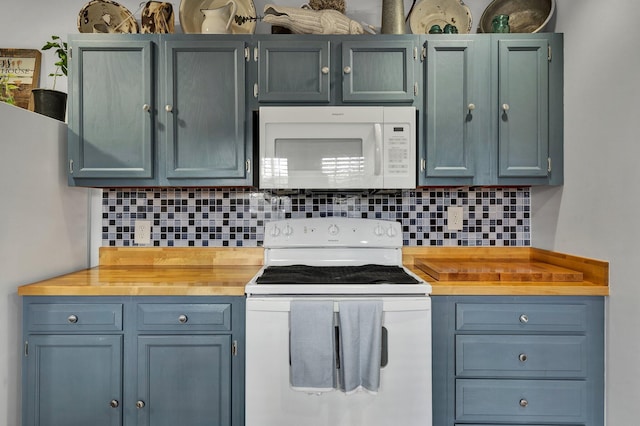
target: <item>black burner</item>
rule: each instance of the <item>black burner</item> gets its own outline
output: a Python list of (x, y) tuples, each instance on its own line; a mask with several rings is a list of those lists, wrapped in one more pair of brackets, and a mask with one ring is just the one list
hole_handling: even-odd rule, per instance
[(334, 266), (324, 267), (300, 265), (293, 265), (289, 266), (273, 266), (267, 267), (262, 275), (256, 279), (256, 284), (419, 284), (418, 280), (406, 273), (401, 267), (395, 266), (373, 265), (351, 266)]

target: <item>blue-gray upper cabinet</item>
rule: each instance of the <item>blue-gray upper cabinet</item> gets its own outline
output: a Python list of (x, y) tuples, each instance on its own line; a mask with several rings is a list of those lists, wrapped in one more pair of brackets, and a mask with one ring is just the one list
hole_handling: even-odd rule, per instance
[(419, 64), (418, 51), (418, 38), (414, 36), (305, 36), (278, 35), (259, 37), (254, 56), (258, 63), (258, 73), (257, 82), (254, 86), (254, 95), (259, 102), (331, 104), (354, 103), (389, 103), (410, 104), (419, 99), (416, 78), (416, 68)]
[(329, 103), (331, 99), (330, 86), (330, 59), (331, 41), (318, 39), (308, 40), (303, 38), (285, 41), (268, 39), (262, 39), (258, 41), (257, 49), (258, 69), (258, 81), (254, 86), (254, 93), (259, 102), (296, 102)]
[(216, 35), (127, 35), (82, 34), (70, 36), (71, 50), (69, 137), (69, 181), (70, 185), (104, 187), (143, 186), (252, 186), (251, 162), (253, 152), (251, 138), (246, 136), (250, 124), (245, 120), (246, 106), (245, 87), (249, 37), (228, 37)]
[(426, 36), (424, 47), (424, 75), (425, 83), (424, 140), (419, 148), (420, 162), (419, 185), (516, 185), (563, 184), (563, 34), (475, 34), (456, 36)]
[(472, 37), (429, 38), (425, 45), (426, 58), (425, 62), (424, 139), (424, 143), (419, 146), (420, 166), (420, 183), (425, 185), (448, 184), (471, 185), (484, 173), (484, 179), (488, 179), (487, 168), (482, 167), (483, 163), (488, 163), (488, 146), (486, 136), (488, 121), (489, 85), (482, 82), (489, 77), (488, 61), (487, 57), (490, 41), (488, 37)]
[(69, 72), (69, 130), (68, 134), (69, 184), (91, 183), (99, 179), (109, 179), (115, 182), (122, 179), (147, 184), (154, 182), (155, 173), (154, 114), (155, 95), (154, 60), (155, 52), (152, 36), (131, 37), (115, 35), (111, 37), (70, 37), (71, 58)]
[(232, 39), (213, 36), (192, 36), (187, 39), (179, 35), (162, 37), (162, 69), (160, 74), (163, 87), (159, 110), (160, 122), (166, 124), (158, 129), (163, 145), (162, 157), (164, 169), (160, 181), (161, 185), (178, 186), (209, 186), (234, 185), (239, 186), (252, 184), (251, 163), (252, 144), (250, 138), (245, 137), (245, 40)]

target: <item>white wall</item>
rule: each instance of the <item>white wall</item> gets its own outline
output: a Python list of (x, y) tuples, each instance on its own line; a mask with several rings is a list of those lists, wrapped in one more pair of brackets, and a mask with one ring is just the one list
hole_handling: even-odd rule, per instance
[[(537, 188), (532, 191), (533, 218), (532, 237), (535, 246), (607, 260), (611, 263), (611, 296), (609, 300), (607, 319), (607, 415), (609, 425), (629, 425), (638, 423), (634, 402), (640, 400), (640, 364), (636, 360), (640, 347), (640, 316), (636, 312), (640, 297), (640, 285), (636, 284), (634, 264), (640, 257), (640, 246), (636, 240), (635, 213), (640, 206), (635, 186), (640, 180), (640, 169), (634, 166), (640, 156), (640, 121), (638, 103), (640, 92), (640, 57), (638, 53), (640, 34), (637, 18), (640, 14), (640, 3), (633, 0), (557, 0), (556, 31), (565, 33), (565, 186), (558, 188)], [(0, 39), (4, 47), (39, 48), (51, 34), (63, 35), (77, 32), (76, 21), (78, 12), (87, 1), (83, 0), (4, 0), (3, 7), (8, 13), (0, 13)], [(8, 413), (8, 425), (14, 425), (20, 400), (16, 395), (18, 355), (2, 343), (0, 351), (0, 413)], [(347, 0), (347, 15), (380, 26), (379, 7), (383, 0)], [(14, 285), (7, 284), (0, 288), (0, 312), (4, 312), (2, 303), (9, 299), (7, 314), (15, 323), (17, 304)], [(466, 0), (473, 13), (475, 27), (488, 0)], [(52, 71), (53, 56), (44, 54), (42, 76)], [(137, 10), (139, 2), (130, 0), (119, 2), (133, 12)], [(295, 0), (273, 0), (275, 4), (297, 6), (303, 2)], [(8, 341), (17, 344), (18, 336), (11, 330)], [(254, 1), (259, 12), (267, 0)], [(179, 1), (172, 1), (178, 22)], [(257, 32), (269, 32), (261, 24)], [(6, 111), (0, 108), (0, 123)], [(412, 2), (405, 0), (405, 12)], [(7, 377), (3, 371), (12, 370)], [(3, 135), (0, 144), (6, 143)]]
[(2, 205), (0, 214), (0, 425), (19, 425), (21, 380), (20, 370), (22, 349), (21, 334), (21, 301), (17, 294), (18, 286), (83, 268), (88, 265), (88, 221), (87, 207), (89, 190), (81, 188), (69, 188), (66, 184), (66, 141), (67, 127), (64, 123), (0, 102), (0, 198)]
[(607, 418), (609, 426), (639, 424), (636, 404), (640, 399), (640, 364), (637, 359), (640, 348), (640, 287), (636, 268), (640, 259), (640, 241), (636, 240), (640, 233), (635, 227), (640, 201), (636, 186), (640, 181), (640, 169), (637, 164), (640, 153), (640, 108), (638, 103), (640, 98), (640, 27), (636, 24), (640, 11), (640, 3), (632, 0), (568, 1), (558, 3), (556, 31), (565, 33), (565, 185), (561, 188), (534, 189), (532, 193), (533, 219), (533, 245), (610, 261), (610, 293), (607, 309), (607, 337), (606, 364)]

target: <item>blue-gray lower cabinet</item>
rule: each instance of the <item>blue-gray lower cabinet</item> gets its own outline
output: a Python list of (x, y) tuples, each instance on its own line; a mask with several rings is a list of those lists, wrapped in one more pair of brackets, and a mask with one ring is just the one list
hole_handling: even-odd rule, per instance
[(142, 297), (24, 297), (23, 426), (66, 425), (143, 426), (195, 425), (244, 426), (244, 297)]
[(433, 424), (441, 426), (549, 425), (600, 426), (604, 425), (604, 301), (602, 297), (532, 296), (433, 296), (432, 301), (433, 335)]

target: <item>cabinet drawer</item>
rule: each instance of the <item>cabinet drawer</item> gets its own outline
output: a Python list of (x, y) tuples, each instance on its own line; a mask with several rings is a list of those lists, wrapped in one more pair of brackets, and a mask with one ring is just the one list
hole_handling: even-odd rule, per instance
[(138, 304), (137, 309), (137, 326), (138, 330), (190, 330), (195, 331), (199, 330), (214, 331), (227, 331), (231, 330), (231, 304)]
[(123, 309), (121, 304), (75, 304), (71, 303), (67, 304), (43, 304), (33, 303), (27, 305), (27, 310), (26, 317), (29, 331), (62, 331), (67, 332), (84, 331), (122, 331), (122, 313)]
[(489, 421), (496, 423), (512, 422), (517, 423), (545, 424), (554, 423), (585, 423), (588, 404), (586, 381), (574, 380), (570, 381), (554, 380), (499, 380), (457, 379), (456, 384), (456, 420), (466, 422), (474, 421), (479, 422)]
[(587, 338), (583, 336), (485, 335), (457, 335), (456, 340), (456, 375), (460, 377), (528, 377), (551, 378), (584, 378), (587, 374)]
[(463, 331), (481, 330), (492, 331), (522, 331), (585, 332), (587, 325), (587, 306), (580, 304), (536, 304), (518, 303), (492, 304), (470, 303), (458, 303), (456, 307), (456, 329)]

